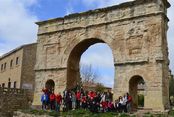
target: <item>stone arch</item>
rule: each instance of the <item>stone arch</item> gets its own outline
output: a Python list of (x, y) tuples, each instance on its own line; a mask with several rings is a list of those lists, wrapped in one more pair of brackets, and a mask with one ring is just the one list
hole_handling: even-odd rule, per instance
[[(96, 44), (97, 43), (104, 43), (108, 44), (107, 43), (100, 39), (94, 38), (89, 38), (91, 39), (86, 39), (80, 42), (75, 46), (74, 47), (68, 57), (67, 66), (67, 82), (66, 87), (67, 89), (71, 89), (75, 87), (80, 80), (80, 75), (79, 64), (81, 56), (83, 53), (84, 52), (92, 45)], [(109, 44), (108, 45), (109, 47)]]
[[(111, 48), (114, 59), (115, 62), (115, 59), (116, 61), (115, 56), (119, 56), (120, 55), (114, 52), (116, 52), (114, 48), (115, 44), (114, 46), (112, 43), (115, 38), (113, 37), (114, 36), (105, 32), (100, 31), (99, 33), (97, 30), (89, 30), (86, 35), (81, 35), (77, 37), (75, 38), (77, 39), (74, 39), (70, 40), (70, 41), (67, 45), (66, 50), (65, 48), (64, 53), (68, 56), (64, 56), (66, 57), (61, 59), (66, 59), (63, 61), (63, 65), (64, 63), (67, 67), (68, 66), (68, 62), (69, 58), (71, 55), (71, 54), (75, 47), (76, 47), (81, 43), (85, 41), (91, 40), (92, 42), (93, 40), (93, 44), (100, 43), (105, 43)], [(117, 55), (114, 55), (115, 54)]]
[[(170, 5), (167, 1), (161, 0), (161, 2), (158, 0), (136, 0), (134, 1), (125, 3), (107, 8), (94, 10), (76, 14), (69, 15), (62, 18), (57, 18), (45, 21), (37, 22), (39, 26), (38, 34), (37, 55), (35, 71), (36, 73), (34, 101), (33, 105), (40, 105), (40, 90), (42, 87), (43, 77), (55, 80), (58, 91), (63, 91), (68, 85), (67, 79), (73, 77), (69, 82), (74, 86), (78, 79), (79, 75), (79, 69), (78, 65), (79, 57), (90, 45), (101, 42), (103, 43), (107, 43), (113, 52), (113, 56), (117, 58), (114, 61), (115, 69), (117, 72), (115, 75), (114, 87), (113, 91), (114, 91), (115, 98), (129, 91), (129, 80), (131, 80), (130, 76), (141, 75), (147, 84), (147, 94), (145, 97), (145, 107), (157, 110), (163, 110), (170, 107), (164, 105), (169, 105), (168, 78), (170, 74), (168, 65), (169, 61), (167, 51), (167, 36), (166, 38), (168, 20), (167, 19), (166, 9), (170, 7)], [(72, 70), (76, 74), (70, 74)], [(54, 70), (54, 77), (52, 75)], [(142, 10), (138, 9), (141, 7)]]
[(47, 91), (54, 92), (55, 87), (55, 83), (54, 80), (50, 79), (48, 80), (47, 80), (45, 84), (45, 88), (49, 90)]
[(141, 83), (147, 84), (146, 83), (143, 77), (139, 75), (135, 75), (131, 77), (129, 81), (129, 93), (132, 97), (132, 107), (134, 108), (138, 108), (138, 85)]

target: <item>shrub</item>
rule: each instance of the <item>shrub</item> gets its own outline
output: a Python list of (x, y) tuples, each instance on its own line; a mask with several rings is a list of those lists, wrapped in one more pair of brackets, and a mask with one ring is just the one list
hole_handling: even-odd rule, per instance
[(138, 96), (138, 106), (140, 107), (144, 107), (144, 95), (140, 94)]
[(51, 113), (50, 111), (48, 115), (52, 116), (57, 117), (59, 116), (58, 112), (54, 111), (51, 111)]
[(169, 114), (170, 116), (174, 117), (174, 111), (170, 111)]

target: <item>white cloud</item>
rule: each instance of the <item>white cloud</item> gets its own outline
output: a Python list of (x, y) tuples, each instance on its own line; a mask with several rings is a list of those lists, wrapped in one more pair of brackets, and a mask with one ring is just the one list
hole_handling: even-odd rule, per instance
[(102, 74), (102, 77), (99, 79), (100, 83), (101, 83), (108, 87), (113, 88), (114, 84), (114, 78), (113, 80), (114, 77), (109, 76), (111, 75), (106, 75)]
[(113, 65), (114, 65), (112, 61), (111, 63), (112, 59), (109, 57), (105, 56), (105, 57), (102, 55), (98, 53), (96, 53), (90, 54), (89, 52), (89, 57), (84, 57), (82, 61), (82, 64), (89, 64), (87, 65), (91, 64), (95, 66), (102, 67), (109, 67), (110, 68), (111, 66), (111, 69)]
[(96, 67), (101, 68), (99, 67), (113, 69), (114, 65), (114, 63), (112, 51), (111, 48), (106, 44), (100, 43), (89, 47), (86, 52), (85, 51), (81, 58), (81, 64), (83, 64), (90, 65), (90, 64)]
[(0, 0), (0, 54), (4, 53), (13, 49), (20, 45), (22, 45), (25, 43), (29, 43), (34, 42), (36, 41), (37, 31), (37, 27), (34, 22), (35, 22), (38, 20), (37, 16), (34, 15), (30, 12), (29, 7), (37, 3), (37, 0)]
[(82, 1), (86, 6), (91, 7), (95, 7), (99, 8), (109, 6), (114, 5), (128, 1), (134, 1), (132, 0), (82, 0)]
[(66, 15), (72, 14), (74, 11), (72, 6), (69, 2), (68, 7), (66, 7)]

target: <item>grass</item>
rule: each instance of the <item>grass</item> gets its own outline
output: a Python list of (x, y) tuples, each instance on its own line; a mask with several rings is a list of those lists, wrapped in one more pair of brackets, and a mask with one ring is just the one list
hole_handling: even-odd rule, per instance
[[(108, 112), (106, 113), (93, 113), (87, 110), (80, 109), (78, 110), (73, 110), (66, 112), (61, 112), (59, 113), (55, 111), (51, 111), (37, 110), (30, 109), (28, 110), (21, 110), (21, 112), (30, 114), (39, 115), (49, 115), (53, 117), (60, 117), (58, 116), (63, 117), (136, 117), (135, 115), (131, 116), (127, 114), (123, 113)], [(154, 115), (150, 113), (146, 113), (145, 112), (144, 117), (164, 117), (164, 115), (160, 114), (156, 114)], [(174, 111), (170, 111), (169, 116), (170, 117), (174, 117)]]
[(93, 113), (87, 110), (80, 109), (78, 110), (73, 110), (66, 112), (61, 112), (59, 113), (55, 111), (51, 111), (37, 110), (30, 109), (28, 110), (21, 110), (21, 112), (30, 114), (39, 115), (49, 115), (55, 117), (60, 117), (58, 116), (65, 117), (133, 117), (135, 116), (130, 116), (126, 114), (122, 113), (124, 114), (114, 113), (116, 112), (99, 113)]

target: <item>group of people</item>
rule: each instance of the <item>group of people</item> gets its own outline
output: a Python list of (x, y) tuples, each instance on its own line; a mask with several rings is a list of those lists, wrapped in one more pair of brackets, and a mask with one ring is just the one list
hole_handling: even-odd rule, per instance
[(42, 89), (43, 93), (41, 97), (42, 107), (43, 110), (51, 109), (52, 110), (60, 111), (60, 107), (62, 103), (62, 97), (61, 93), (59, 93), (56, 95), (55, 96), (54, 92), (47, 89)]
[(53, 91), (49, 91), (48, 89), (44, 89), (41, 98), (42, 105), (42, 109), (46, 110), (48, 109), (55, 110), (59, 112), (61, 106), (63, 109), (63, 111), (66, 111), (78, 109), (82, 108), (83, 109), (88, 109), (92, 112), (130, 112), (131, 110), (131, 104), (132, 98), (127, 92), (124, 96), (120, 96), (118, 100), (112, 101), (112, 93), (108, 91), (109, 92), (101, 92), (103, 93), (92, 91), (84, 91), (83, 89), (75, 91), (70, 90), (66, 90), (62, 93), (64, 94), (62, 96), (61, 93), (56, 94), (55, 95)]

